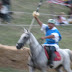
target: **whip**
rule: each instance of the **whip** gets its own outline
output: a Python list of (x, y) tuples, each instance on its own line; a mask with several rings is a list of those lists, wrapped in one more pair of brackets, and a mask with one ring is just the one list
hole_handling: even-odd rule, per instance
[[(36, 12), (38, 12), (40, 8), (40, 7), (42, 4), (43, 0), (40, 0), (39, 4), (38, 4)], [(30, 31), (32, 27), (35, 20), (34, 16), (33, 18), (30, 25), (29, 30)]]

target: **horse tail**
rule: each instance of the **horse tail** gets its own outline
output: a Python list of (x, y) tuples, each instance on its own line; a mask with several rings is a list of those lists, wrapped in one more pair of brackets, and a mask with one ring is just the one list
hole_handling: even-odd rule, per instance
[(72, 51), (69, 49), (65, 49), (66, 53), (67, 51), (70, 57), (71, 62), (72, 60)]
[(69, 53), (70, 57), (70, 58), (72, 62), (72, 53), (71, 49)]

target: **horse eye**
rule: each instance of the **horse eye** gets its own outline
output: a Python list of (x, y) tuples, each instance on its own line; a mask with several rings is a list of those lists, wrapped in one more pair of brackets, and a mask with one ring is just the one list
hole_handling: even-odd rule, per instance
[(24, 37), (25, 40), (27, 37)]

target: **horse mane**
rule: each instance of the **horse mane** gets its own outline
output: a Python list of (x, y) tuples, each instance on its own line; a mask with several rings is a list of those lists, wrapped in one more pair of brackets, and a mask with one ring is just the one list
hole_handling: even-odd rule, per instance
[(38, 45), (39, 43), (35, 37), (32, 33), (30, 33), (32, 37), (33, 42)]
[[(36, 54), (34, 56), (36, 57), (40, 54), (43, 49), (41, 45), (39, 43), (35, 37), (32, 33), (30, 33), (31, 37), (31, 41), (32, 41), (30, 45), (30, 47), (32, 54)], [(32, 44), (32, 45), (31, 46), (31, 44)]]

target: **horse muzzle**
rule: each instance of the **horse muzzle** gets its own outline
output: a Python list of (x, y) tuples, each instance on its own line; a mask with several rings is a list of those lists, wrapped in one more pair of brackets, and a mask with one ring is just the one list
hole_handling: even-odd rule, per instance
[(23, 43), (17, 43), (16, 46), (17, 49), (21, 49), (24, 45)]

